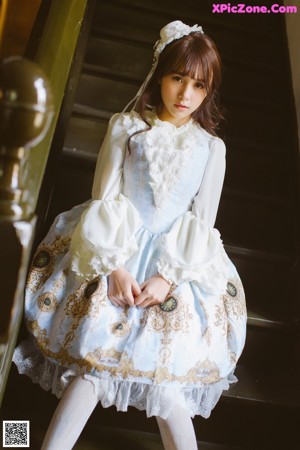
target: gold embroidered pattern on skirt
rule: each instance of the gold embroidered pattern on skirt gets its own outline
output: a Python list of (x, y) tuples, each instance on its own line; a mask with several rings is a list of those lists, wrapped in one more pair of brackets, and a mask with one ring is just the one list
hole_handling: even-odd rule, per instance
[(225, 304), (223, 303), (221, 303), (216, 306), (216, 310), (215, 315), (216, 320), (214, 323), (214, 324), (216, 327), (220, 327), (222, 330), (222, 334), (225, 335), (227, 334), (228, 324), (227, 312), (225, 308)]
[(40, 310), (47, 313), (49, 312), (53, 312), (57, 309), (58, 303), (56, 298), (54, 294), (50, 292), (47, 292), (38, 297), (38, 306)]
[(46, 348), (49, 343), (49, 339), (47, 337), (47, 333), (46, 329), (41, 329), (39, 325), (37, 320), (31, 321), (25, 320), (28, 328), (32, 333), (35, 337), (38, 344), (39, 344), (40, 348)]
[(88, 282), (83, 282), (77, 290), (73, 293), (68, 296), (66, 305), (64, 309), (66, 316), (71, 316), (79, 320), (87, 316), (96, 318), (100, 309), (106, 302), (106, 288), (104, 280), (99, 276)]
[(166, 301), (158, 305), (153, 306), (146, 309), (140, 323), (150, 332), (154, 331), (163, 333), (163, 336), (161, 340), (162, 347), (160, 349), (159, 356), (160, 354), (159, 362), (163, 365), (167, 364), (171, 356), (170, 344), (172, 343), (171, 334), (174, 332), (178, 332), (187, 333), (189, 328), (189, 321), (193, 316), (189, 312), (188, 304), (184, 302), (182, 296), (171, 293), (166, 300)]
[(216, 363), (207, 359), (205, 361), (201, 362), (198, 363), (194, 368), (189, 370), (188, 374), (189, 378), (195, 382), (196, 383), (200, 378), (202, 383), (206, 384), (207, 383), (214, 383), (220, 380), (220, 374), (219, 369)]
[[(36, 342), (40, 350), (45, 356), (59, 362), (64, 367), (75, 365), (83, 371), (90, 372), (95, 369), (98, 372), (105, 372), (109, 373), (117, 379), (127, 379), (146, 378), (154, 384), (160, 384), (166, 382), (174, 382), (194, 384), (208, 384), (217, 382), (221, 380), (218, 367), (215, 362), (207, 360), (199, 362), (184, 375), (176, 375), (171, 373), (167, 367), (158, 367), (154, 370), (145, 371), (134, 368), (133, 358), (129, 358), (126, 351), (118, 353), (115, 349), (104, 350), (102, 354), (102, 348), (97, 348), (94, 352), (90, 352), (83, 358), (77, 358), (69, 354), (68, 349), (62, 346), (58, 352), (53, 352), (48, 348), (49, 342), (46, 331), (41, 329), (36, 321), (28, 321), (28, 327), (36, 338)], [(105, 355), (106, 351), (108, 356), (111, 352), (111, 356), (114, 360), (118, 359), (118, 365), (111, 366), (100, 362), (96, 355)]]
[(122, 353), (118, 351), (113, 347), (112, 347), (108, 349), (104, 349), (100, 347), (99, 347), (93, 352), (89, 352), (85, 355), (85, 359), (94, 367), (101, 361), (103, 362), (104, 361), (109, 364), (115, 364), (119, 362), (121, 358), (122, 354)]
[(106, 285), (103, 279), (99, 276), (88, 282), (83, 282), (77, 290), (76, 292), (68, 296), (66, 305), (64, 309), (65, 315), (73, 318), (73, 319), (70, 331), (66, 334), (63, 345), (68, 347), (75, 337), (75, 330), (78, 328), (80, 321), (87, 317), (92, 318), (97, 318), (101, 308), (105, 306), (107, 297), (106, 292)]
[(124, 307), (124, 311), (121, 313), (119, 321), (112, 324), (111, 327), (111, 331), (114, 335), (118, 337), (122, 337), (130, 333), (131, 329), (131, 325), (127, 322), (128, 317), (129, 307)]
[(60, 276), (57, 278), (53, 284), (53, 287), (51, 292), (45, 292), (40, 295), (37, 299), (38, 306), (41, 311), (46, 313), (53, 312), (57, 309), (59, 303), (58, 302), (56, 295), (63, 286), (66, 276), (65, 272), (62, 272)]
[(65, 253), (68, 251), (71, 239), (70, 237), (62, 237), (61, 235), (57, 235), (53, 243), (49, 244), (42, 243), (38, 248), (33, 258), (28, 277), (26, 285), (26, 289), (28, 289), (32, 292), (34, 292), (40, 288), (47, 280), (53, 272), (54, 268), (54, 260), (57, 255), (61, 253)]
[(144, 313), (143, 317), (141, 320), (141, 325), (147, 327), (149, 331), (166, 332), (175, 332), (180, 331), (184, 333), (188, 332), (189, 326), (189, 321), (193, 316), (189, 312), (188, 304), (184, 302), (181, 296), (172, 294), (164, 303), (147, 308)]
[(226, 294), (223, 296), (224, 304), (225, 309), (228, 316), (234, 316), (235, 319), (245, 318), (247, 314), (246, 307), (244, 290), (241, 281), (238, 279), (233, 279), (228, 281), (227, 286)]

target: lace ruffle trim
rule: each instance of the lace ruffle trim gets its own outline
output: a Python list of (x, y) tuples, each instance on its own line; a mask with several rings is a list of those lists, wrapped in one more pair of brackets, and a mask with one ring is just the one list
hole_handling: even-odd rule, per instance
[(108, 256), (100, 252), (87, 241), (78, 243), (76, 245), (77, 250), (72, 254), (71, 265), (71, 270), (81, 279), (90, 279), (94, 278), (100, 274), (105, 276), (109, 275), (112, 271), (124, 266), (125, 262), (137, 251), (138, 247), (134, 238), (131, 238), (127, 244), (126, 248), (119, 249), (117, 254)]
[(141, 222), (137, 212), (129, 200), (120, 193), (118, 200), (96, 200), (91, 203), (88, 208), (82, 216), (80, 221), (73, 234), (70, 249), (71, 265), (71, 269), (80, 278), (89, 279), (99, 275), (107, 275), (117, 268), (123, 266), (127, 260), (137, 251), (138, 247), (135, 236), (136, 231), (140, 228)]
[(192, 265), (186, 264), (182, 261), (178, 259), (177, 260), (171, 257), (167, 250), (162, 251), (160, 258), (157, 264), (158, 271), (169, 283), (178, 285), (182, 282), (186, 282), (193, 281), (199, 284), (206, 292), (216, 294), (225, 292), (227, 285), (229, 275), (228, 268), (223, 251), (220, 248), (220, 253), (216, 255), (209, 261), (205, 263), (201, 263)]
[[(127, 411), (128, 406), (133, 406), (140, 410), (145, 410), (148, 417), (153, 416), (159, 416), (165, 419), (175, 405), (180, 405), (188, 409), (191, 416), (200, 415), (207, 419), (223, 392), (228, 389), (230, 384), (236, 382), (237, 378), (231, 373), (225, 378), (214, 384), (201, 386), (180, 388), (146, 384), (133, 381), (117, 380), (106, 374), (101, 378), (82, 373), (85, 378), (93, 383), (96, 395), (104, 408), (115, 405), (118, 411)], [(59, 366), (49, 361), (40, 353), (36, 349), (32, 340), (22, 342), (16, 349), (13, 356), (13, 361), (17, 366), (19, 373), (28, 375), (33, 382), (39, 384), (45, 391), (50, 391), (60, 399), (64, 392), (73, 379), (81, 373), (74, 370)]]
[(160, 256), (157, 264), (158, 272), (168, 281), (173, 284), (177, 285), (185, 281), (193, 281), (199, 283), (204, 290), (209, 293), (219, 294), (225, 292), (229, 275), (228, 257), (225, 252), (219, 231), (209, 226), (204, 222), (189, 212), (177, 219), (169, 233), (163, 235), (160, 239)]
[[(178, 128), (171, 123), (159, 120), (154, 113), (149, 113), (148, 118), (152, 126), (151, 130), (138, 135), (145, 148), (145, 154), (149, 164), (150, 184), (153, 192), (155, 207), (161, 207), (168, 194), (177, 183), (181, 172), (184, 171), (186, 164), (192, 150), (197, 144), (196, 138), (199, 131), (198, 126), (194, 124), (192, 119), (186, 124)], [(128, 134), (130, 135), (144, 128), (145, 124), (135, 112), (128, 115), (124, 115), (123, 119), (123, 124), (127, 129)]]

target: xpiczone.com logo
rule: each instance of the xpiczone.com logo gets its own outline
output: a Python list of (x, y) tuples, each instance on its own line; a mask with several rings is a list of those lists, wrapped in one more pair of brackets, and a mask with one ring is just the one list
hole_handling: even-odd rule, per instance
[(223, 14), (225, 13), (230, 14), (252, 14), (250, 13), (257, 14), (264, 14), (268, 13), (279, 14), (293, 13), (297, 13), (297, 6), (285, 6), (275, 3), (270, 6), (260, 5), (248, 5), (244, 3), (240, 3), (232, 5), (231, 3), (213, 3), (212, 6), (212, 13), (216, 13)]

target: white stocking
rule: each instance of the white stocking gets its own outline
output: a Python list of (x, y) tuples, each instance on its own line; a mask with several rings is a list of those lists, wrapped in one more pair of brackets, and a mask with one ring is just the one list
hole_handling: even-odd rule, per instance
[(165, 450), (198, 450), (197, 443), (193, 425), (190, 415), (186, 409), (178, 405), (175, 406), (165, 420), (160, 417), (157, 417), (157, 420)]
[(81, 376), (77, 376), (72, 382), (65, 392), (56, 409), (53, 416), (45, 437), (41, 450), (71, 450), (76, 442), (84, 427), (87, 421), (97, 404), (98, 400), (94, 392), (94, 387), (91, 381), (85, 379)]

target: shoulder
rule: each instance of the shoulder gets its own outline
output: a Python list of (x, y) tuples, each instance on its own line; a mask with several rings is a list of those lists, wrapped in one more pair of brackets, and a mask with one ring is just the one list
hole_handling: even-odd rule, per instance
[(125, 133), (129, 135), (145, 127), (145, 123), (138, 113), (134, 111), (123, 113), (117, 113), (112, 116), (109, 122), (108, 130), (109, 128), (113, 134), (118, 133)]
[(210, 149), (211, 153), (218, 153), (220, 157), (221, 156), (226, 155), (226, 147), (224, 141), (220, 138), (211, 134), (208, 132), (197, 123), (195, 123), (195, 127), (199, 136), (206, 140)]

